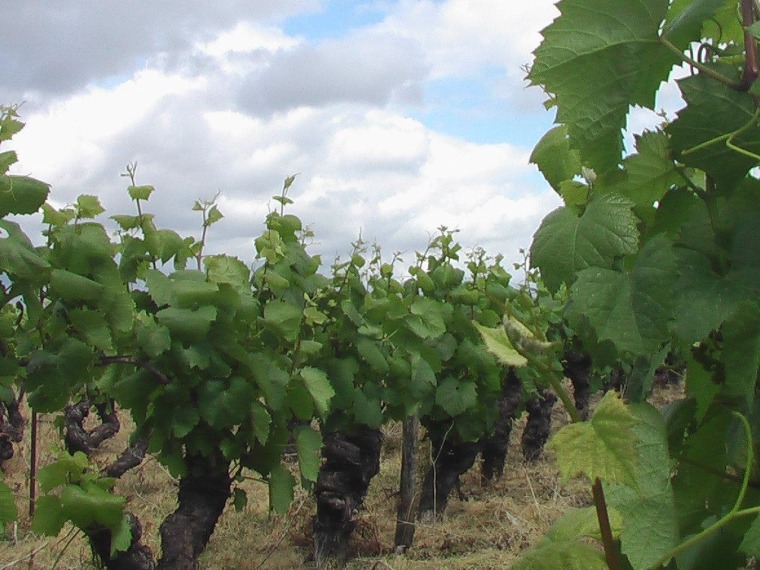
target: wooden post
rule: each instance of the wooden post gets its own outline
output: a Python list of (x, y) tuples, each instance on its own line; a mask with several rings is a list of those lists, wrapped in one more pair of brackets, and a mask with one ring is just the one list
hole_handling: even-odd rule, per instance
[(400, 480), (400, 495), (395, 536), (395, 551), (401, 553), (412, 545), (415, 531), (414, 513), (415, 484), (418, 455), (419, 417), (415, 414), (404, 419), (403, 424), (402, 447), (402, 460)]
[(28, 510), (30, 519), (34, 517), (36, 498), (36, 490), (37, 462), (38, 424), (37, 413), (32, 411), (31, 415), (30, 452), (30, 468), (29, 491), (29, 508)]

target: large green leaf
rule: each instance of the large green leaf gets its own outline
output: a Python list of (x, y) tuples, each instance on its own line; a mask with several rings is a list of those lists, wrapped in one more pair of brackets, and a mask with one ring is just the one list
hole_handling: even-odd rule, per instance
[[(674, 0), (669, 11), (664, 33), (666, 39), (681, 49), (686, 49), (691, 42), (697, 42), (703, 38), (703, 23), (714, 16), (716, 11), (727, 4), (731, 5), (731, 11), (735, 12), (736, 7), (735, 2), (728, 2), (724, 0)], [(727, 42), (729, 37), (725, 36), (720, 41)], [(739, 20), (734, 16), (733, 20)]]
[(723, 334), (723, 340), (722, 359), (725, 371), (725, 384), (723, 393), (732, 398), (738, 398), (750, 405), (754, 398), (760, 365), (760, 310), (755, 299), (742, 304), (735, 315), (724, 322), (722, 330)]
[(640, 423), (633, 430), (638, 441), (638, 451), (637, 490), (618, 484), (610, 484), (606, 489), (607, 504), (620, 512), (626, 520), (621, 537), (622, 551), (630, 560), (634, 568), (649, 568), (665, 553), (679, 543), (678, 518), (672, 489), (667, 437), (663, 418), (660, 412), (649, 404), (637, 404), (630, 407), (631, 412), (637, 417)]
[(434, 300), (425, 298), (416, 298), (410, 308), (411, 315), (406, 320), (407, 326), (418, 336), (425, 339), (443, 335), (446, 331), (446, 326), (444, 320), (444, 306)]
[(724, 274), (718, 272), (708, 257), (692, 250), (680, 250), (676, 252), (680, 276), (675, 286), (674, 303), (676, 319), (675, 329), (684, 342), (691, 343), (701, 340), (713, 330), (717, 330), (724, 321), (738, 310), (742, 302), (748, 299), (757, 299), (760, 295), (760, 267), (744, 266), (735, 264)]
[(295, 442), (296, 450), (298, 454), (299, 467), (301, 475), (306, 481), (316, 482), (321, 462), (320, 453), (322, 446), (322, 435), (307, 425), (305, 426), (300, 426), (294, 430)]
[(442, 408), (446, 413), (453, 417), (459, 415), (469, 408), (473, 407), (477, 402), (477, 394), (475, 382), (465, 381), (461, 381), (452, 377), (448, 377), (441, 382), (438, 387), (436, 392), (435, 399), (436, 404)]
[(286, 339), (294, 342), (299, 333), (303, 314), (303, 309), (293, 304), (283, 301), (271, 301), (264, 306), (264, 320), (269, 324), (281, 335)]
[(386, 373), (389, 369), (387, 361), (381, 350), (377, 346), (376, 342), (365, 337), (360, 337), (357, 342), (357, 350), (359, 354), (368, 364), (373, 371), (380, 373)]
[(584, 474), (592, 481), (598, 478), (608, 482), (619, 482), (634, 488), (638, 486), (637, 475), (637, 454), (634, 427), (638, 424), (638, 420), (630, 411), (615, 392), (607, 392), (599, 404), (590, 421), (574, 423), (564, 427), (553, 436), (547, 447), (556, 451), (558, 464), (562, 477), (566, 480), (578, 474)]
[(633, 204), (623, 197), (613, 194), (608, 194), (599, 197), (591, 202), (580, 216), (574, 208), (562, 207), (552, 212), (545, 217), (535, 234), (530, 252), (531, 264), (539, 268), (546, 285), (552, 290), (557, 290), (562, 283), (572, 284), (577, 273), (588, 267), (610, 268), (620, 256), (636, 253), (638, 245), (637, 220), (631, 209)]
[(16, 521), (18, 516), (15, 500), (10, 488), (4, 482), (0, 481), (0, 525)]
[(353, 409), (355, 420), (371, 428), (379, 429), (383, 422), (383, 414), (382, 403), (378, 398), (367, 395), (367, 391), (357, 386), (353, 392)]
[(251, 386), (241, 377), (235, 376), (227, 383), (223, 381), (209, 381), (202, 384), (199, 390), (198, 408), (202, 417), (215, 429), (229, 427), (242, 422), (250, 412), (250, 404), (253, 394)]
[(488, 351), (492, 354), (503, 364), (510, 366), (525, 366), (527, 363), (527, 359), (516, 351), (507, 335), (504, 326), (493, 328), (485, 327), (474, 322), (474, 325), (481, 335)]
[(619, 192), (636, 204), (639, 211), (651, 210), (654, 203), (662, 199), (666, 192), (675, 184), (684, 182), (672, 159), (667, 135), (659, 131), (644, 133), (635, 137), (637, 153), (625, 158), (624, 165), (627, 176), (625, 181), (619, 187)]
[(76, 204), (76, 209), (80, 219), (89, 219), (94, 218), (105, 211), (100, 202), (98, 197), (93, 195), (81, 195), (77, 197)]
[(665, 80), (675, 59), (659, 41), (659, 31), (668, 9), (669, 0), (639, 0), (622, 2), (618, 0), (562, 0), (557, 5), (562, 15), (543, 31), (543, 42), (534, 53), (535, 59), (528, 78), (535, 84), (540, 84), (552, 95), (557, 106), (556, 122), (567, 125), (571, 147), (579, 149), (584, 163), (601, 172), (613, 168), (622, 160), (623, 142), (622, 134), (630, 106), (639, 105), (654, 108), (654, 95), (661, 81)]
[[(583, 509), (570, 509), (553, 524), (539, 542), (524, 553), (512, 568), (518, 570), (606, 570), (608, 567), (601, 548), (590, 545), (588, 539), (601, 539), (595, 508), (591, 507)], [(610, 510), (610, 519), (613, 535), (617, 537), (623, 525), (622, 519), (616, 511)]]
[(32, 178), (24, 176), (2, 175), (0, 177), (0, 217), (4, 217), (9, 214), (32, 214), (38, 211), (47, 198), (51, 188), (48, 184)]
[[(688, 165), (697, 167), (713, 176), (718, 182), (728, 185), (734, 184), (759, 162), (756, 158), (728, 147), (730, 134), (737, 133), (730, 140), (731, 144), (757, 156), (760, 152), (760, 127), (755, 116), (756, 103), (750, 93), (738, 91), (702, 73), (679, 80), (679, 86), (688, 106), (679, 111), (677, 119), (668, 126), (667, 131), (671, 138), (671, 143), (678, 159)], [(724, 66), (720, 71), (732, 75), (733, 70)]]
[(67, 485), (60, 495), (61, 503), (65, 516), (80, 528), (86, 529), (93, 524), (100, 524), (114, 528), (120, 524), (123, 516), (123, 509), (126, 499), (112, 494), (96, 485), (88, 485), (86, 489), (77, 485)]
[(145, 313), (139, 313), (135, 320), (135, 333), (138, 346), (151, 358), (155, 358), (170, 349), (171, 345), (171, 336), (169, 330), (166, 326), (160, 324)]
[(280, 410), (283, 405), (286, 395), (286, 390), (291, 378), (286, 371), (276, 365), (274, 361), (262, 354), (255, 354), (251, 356), (249, 364), (255, 380), (260, 389), (263, 394), (267, 404), (274, 410)]
[(186, 308), (168, 307), (157, 312), (156, 317), (160, 323), (168, 328), (174, 338), (185, 341), (192, 342), (197, 342), (206, 337), (213, 321), (216, 319), (217, 311), (215, 307), (206, 305), (199, 307), (196, 311)]
[(583, 322), (588, 321), (600, 341), (609, 340), (622, 352), (645, 355), (654, 354), (669, 337), (668, 326), (672, 317), (672, 289), (676, 274), (676, 266), (669, 242), (664, 236), (658, 236), (646, 243), (630, 272), (599, 268), (588, 268), (578, 273), (578, 279), (572, 286), (572, 299), (567, 311), (568, 321), (577, 330), (582, 330)]
[(36, 533), (49, 536), (57, 536), (67, 519), (62, 507), (60, 498), (55, 495), (47, 495), (36, 498), (34, 516), (32, 522), (32, 530)]
[(330, 401), (335, 394), (334, 390), (324, 371), (311, 367), (306, 367), (301, 370), (300, 374), (305, 386), (312, 398), (317, 410), (322, 418), (326, 417), (329, 410)]
[(5, 220), (0, 220), (0, 235), (6, 234), (0, 240), (0, 271), (7, 273), (12, 280), (20, 279), (32, 279), (36, 277), (43, 278), (51, 266), (45, 261), (35, 249), (32, 243), (18, 224)]
[(227, 283), (238, 289), (244, 289), (250, 291), (250, 270), (247, 265), (238, 259), (227, 255), (217, 255), (213, 256), (206, 256), (203, 260), (208, 276), (209, 281), (216, 283)]
[(529, 160), (536, 165), (547, 181), (560, 194), (560, 189), (563, 182), (570, 180), (581, 173), (581, 162), (577, 151), (570, 148), (566, 125), (561, 125), (551, 129), (542, 137), (534, 148)]
[(15, 151), (5, 151), (0, 153), (0, 175), (5, 175), (10, 167), (18, 161), (17, 155)]
[(756, 517), (743, 539), (740, 545), (741, 552), (755, 557), (760, 556), (760, 517)]
[(277, 513), (282, 514), (286, 513), (294, 497), (294, 493), (295, 479), (287, 468), (281, 464), (277, 464), (271, 471), (269, 475), (269, 487), (270, 507)]
[[(91, 347), (75, 338), (67, 337), (56, 346), (33, 353), (27, 366), (26, 388), (30, 391), (30, 402), (35, 411), (42, 412), (51, 412), (62, 409), (68, 401), (72, 391), (77, 385), (85, 383), (91, 378), (93, 361), (93, 351)], [(77, 375), (71, 372), (77, 370)]]
[(107, 352), (113, 349), (112, 336), (105, 316), (101, 311), (85, 309), (72, 309), (68, 311), (68, 317), (71, 323), (79, 332), (82, 338), (88, 343), (100, 351)]
[(84, 300), (91, 301), (99, 299), (102, 296), (104, 289), (103, 285), (91, 279), (63, 269), (52, 269), (50, 286), (53, 293), (65, 299), (72, 300)]

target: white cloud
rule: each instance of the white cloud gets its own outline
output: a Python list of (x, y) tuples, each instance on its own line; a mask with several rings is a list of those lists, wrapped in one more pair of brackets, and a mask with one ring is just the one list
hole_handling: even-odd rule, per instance
[[(550, 3), (542, 1), (528, 7), (508, 2), (452, 0), (443, 3), (401, 0), (383, 22), (314, 44), (285, 34), (274, 22), (239, 21), (223, 13), (205, 30), (196, 21), (179, 18), (178, 29), (167, 33), (184, 39), (171, 49), (162, 43), (141, 62), (125, 68), (123, 62), (111, 69), (127, 70), (126, 81), (114, 87), (88, 87), (69, 95), (47, 96), (21, 113), (28, 126), (13, 143), (22, 161), (16, 169), (53, 183), (53, 197), (60, 202), (72, 201), (79, 193), (97, 193), (112, 215), (133, 210), (124, 188), (128, 182), (118, 177), (128, 161), (138, 161), (138, 183), (157, 186), (148, 208), (158, 214), (157, 222), (182, 232), (199, 234), (200, 218), (190, 209), (195, 199), (208, 199), (220, 191), (219, 205), (226, 218), (212, 228), (208, 253), (222, 251), (252, 260), (252, 242), (286, 175), (300, 173), (291, 190), (293, 212), (316, 231), (316, 247), (328, 261), (335, 254), (345, 254), (360, 231), (366, 239), (378, 241), (385, 252), (423, 250), (428, 237), (441, 224), (462, 229), (461, 241), (516, 259), (518, 247), (526, 247), (543, 214), (557, 205), (557, 197), (542, 184), (527, 160), (530, 149), (508, 144), (478, 144), (442, 134), (409, 117), (408, 110), (425, 104), (422, 93), (430, 77), (467, 77), (476, 83), (495, 66), (507, 79), (527, 58), (539, 28), (550, 20)], [(95, 68), (87, 77), (99, 76)]]
[(474, 76), (484, 69), (495, 65), (516, 76), (522, 77), (520, 66), (530, 61), (532, 52), (540, 42), (539, 31), (551, 22), (558, 12), (553, 5), (555, 0), (535, 0), (531, 2), (506, 2), (502, 0), (450, 0), (446, 2), (435, 2), (431, 0), (402, 0), (393, 14), (379, 26), (414, 38), (423, 45), (432, 69), (433, 77)]
[(190, 80), (175, 75), (167, 76), (152, 69), (136, 73), (134, 77), (112, 89), (92, 88), (73, 96), (56, 101), (47, 110), (27, 116), (20, 110), (27, 127), (12, 141), (20, 157), (16, 170), (64, 186), (75, 186), (92, 177), (109, 157), (110, 146), (143, 120), (148, 113), (161, 105), (168, 96), (178, 96), (204, 88), (203, 79)]
[(220, 59), (232, 53), (248, 52), (263, 50), (270, 52), (291, 48), (299, 44), (300, 40), (290, 37), (283, 33), (281, 29), (273, 26), (264, 26), (256, 25), (250, 22), (240, 22), (231, 29), (223, 32), (210, 41), (198, 45), (199, 49), (209, 55)]
[(426, 74), (422, 53), (416, 43), (398, 35), (363, 30), (340, 40), (326, 40), (316, 45), (299, 44), (290, 49), (274, 52), (265, 65), (256, 70), (252, 70), (240, 89), (239, 102), (243, 109), (258, 115), (265, 115), (302, 106), (322, 106), (335, 103), (360, 103), (383, 106), (392, 101), (412, 102), (419, 98), (419, 84)]
[(292, 14), (316, 9), (321, 3), (317, 0), (256, 0), (226, 0), (222, 2), (209, 2), (205, 0), (186, 0), (182, 2), (159, 0), (124, 2), (120, 0), (79, 0), (75, 2), (50, 2), (46, 0), (3, 0), (4, 15), (12, 15), (13, 25), (5, 26), (0, 38), (0, 51), (3, 55), (3, 64), (0, 68), (0, 97), (7, 100), (27, 100), (36, 93), (59, 94), (68, 93), (105, 78), (131, 73), (135, 67), (160, 54), (174, 54), (187, 51), (199, 42), (206, 42), (243, 21), (277, 20)]

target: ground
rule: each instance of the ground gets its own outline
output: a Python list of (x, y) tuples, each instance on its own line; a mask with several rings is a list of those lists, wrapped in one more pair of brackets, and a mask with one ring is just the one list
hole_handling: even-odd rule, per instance
[[(537, 462), (524, 462), (518, 446), (524, 422), (523, 418), (515, 425), (506, 469), (502, 480), (487, 486), (482, 485), (477, 466), (462, 477), (462, 488), (466, 501), (452, 496), (443, 521), (417, 525), (414, 545), (404, 554), (393, 554), (397, 492), (400, 469), (401, 425), (390, 425), (386, 430), (380, 473), (373, 480), (352, 544), (356, 558), (348, 565), (350, 569), (499, 569), (510, 567), (524, 549), (537, 541), (556, 518), (570, 507), (591, 505), (590, 485), (579, 479), (562, 484), (551, 452), (545, 452)], [(248, 505), (239, 512), (229, 503), (201, 560), (202, 569), (285, 569), (312, 568), (310, 528), (316, 505), (307, 491), (298, 491), (288, 515), (278, 516), (267, 513), (267, 490), (263, 481), (247, 480), (242, 485), (249, 497)], [(58, 538), (37, 537), (29, 531), (28, 498), (29, 447), (27, 438), (7, 468), (5, 480), (16, 492), (21, 520), (15, 525), (7, 525), (0, 537), (0, 569), (95, 569), (88, 546), (79, 533), (66, 526)], [(176, 482), (155, 459), (150, 458), (119, 480), (117, 491), (127, 497), (127, 509), (139, 515), (144, 527), (144, 540), (156, 553), (159, 549), (158, 526), (176, 506)], [(57, 437), (52, 415), (41, 418), (41, 465), (52, 458)], [(107, 463), (125, 446), (126, 428), (96, 453), (95, 460)], [(679, 389), (667, 385), (655, 394), (653, 403), (661, 405), (677, 395)], [(554, 428), (567, 422), (566, 413), (557, 405), (554, 411)], [(420, 450), (422, 469), (429, 463), (429, 445), (423, 440)]]

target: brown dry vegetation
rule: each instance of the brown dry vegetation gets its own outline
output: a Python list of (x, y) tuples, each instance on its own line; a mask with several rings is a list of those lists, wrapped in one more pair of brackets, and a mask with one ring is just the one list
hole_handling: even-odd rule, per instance
[[(569, 507), (590, 505), (590, 486), (579, 480), (561, 483), (551, 452), (547, 452), (535, 463), (525, 463), (518, 447), (524, 420), (519, 420), (515, 427), (504, 477), (490, 486), (481, 485), (479, 469), (474, 468), (462, 477), (462, 490), (468, 499), (464, 501), (452, 496), (445, 518), (439, 522), (418, 524), (413, 547), (404, 554), (393, 554), (397, 490), (400, 470), (400, 425), (387, 427), (380, 473), (372, 481), (365, 508), (352, 541), (352, 549), (356, 557), (347, 567), (351, 569), (490, 569), (510, 567), (522, 551), (541, 537), (551, 523)], [(230, 503), (221, 519), (200, 563), (203, 569), (267, 569), (312, 568), (310, 528), (316, 505), (308, 492), (299, 490), (287, 516), (276, 516), (267, 512), (267, 487), (261, 481), (249, 480), (242, 485), (249, 497), (248, 506), (238, 513)], [(15, 525), (7, 525), (0, 537), (0, 569), (82, 569), (95, 568), (88, 545), (81, 535), (66, 527), (58, 538), (38, 537), (29, 531), (28, 500), (29, 446), (27, 430), (26, 438), (9, 466), (4, 480), (17, 492), (20, 521)], [(151, 458), (126, 474), (118, 483), (117, 491), (127, 498), (127, 509), (139, 515), (144, 527), (144, 540), (156, 553), (159, 549), (158, 526), (176, 506), (176, 482), (155, 459)], [(54, 445), (59, 441), (52, 416), (41, 418), (41, 466), (55, 455)], [(104, 465), (123, 449), (129, 428), (128, 421), (122, 413), (122, 432), (102, 446), (93, 458)], [(655, 395), (655, 404), (672, 400), (676, 390), (667, 386)], [(554, 428), (567, 422), (565, 412), (557, 405), (554, 412)], [(429, 447), (424, 440), (421, 444), (422, 470)]]

